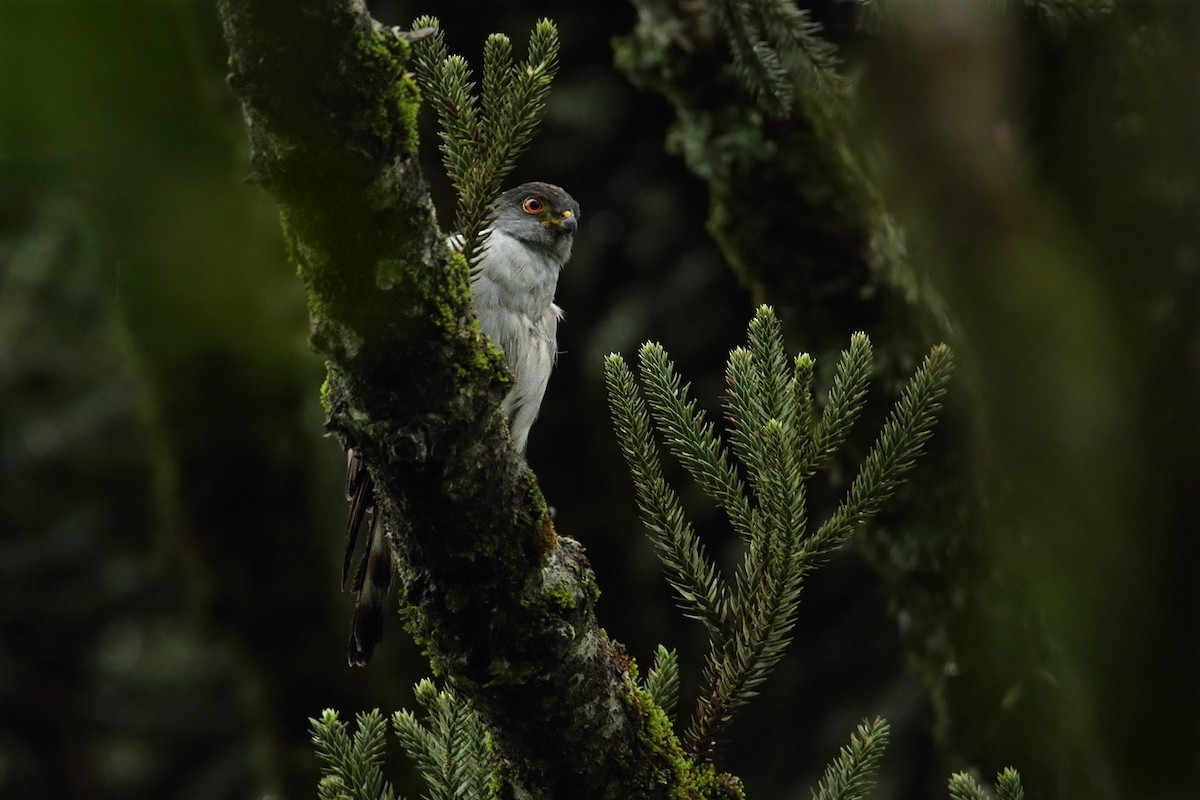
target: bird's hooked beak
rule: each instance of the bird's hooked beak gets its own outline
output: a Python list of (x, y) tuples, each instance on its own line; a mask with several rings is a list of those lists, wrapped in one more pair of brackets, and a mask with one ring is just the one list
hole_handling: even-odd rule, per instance
[(555, 226), (562, 233), (574, 234), (578, 226), (578, 220), (572, 211), (568, 210), (563, 210), (559, 216), (551, 215), (548, 216), (544, 224), (549, 224)]

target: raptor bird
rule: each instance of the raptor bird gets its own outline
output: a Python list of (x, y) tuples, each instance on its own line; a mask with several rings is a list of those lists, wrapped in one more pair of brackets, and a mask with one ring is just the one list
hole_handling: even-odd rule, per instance
[[(559, 186), (532, 181), (503, 192), (493, 205), (486, 223), (487, 239), (471, 270), (472, 307), (483, 332), (503, 350), (513, 383), (501, 406), (508, 417), (513, 447), (523, 453), (556, 360), (557, 327), (564, 314), (553, 301), (560, 272), (569, 259), (580, 214), (579, 204)], [(380, 514), (374, 512), (374, 485), (365, 466), (352, 449), (347, 452), (348, 541), (343, 566), (343, 586), (347, 582), (360, 528), (369, 513), (371, 517), (368, 541), (355, 572), (351, 590), (357, 595), (348, 651), (350, 665), (365, 665), (381, 638), (386, 600), (395, 573), (391, 552), (383, 534)], [(451, 237), (451, 246), (461, 246), (461, 237)]]

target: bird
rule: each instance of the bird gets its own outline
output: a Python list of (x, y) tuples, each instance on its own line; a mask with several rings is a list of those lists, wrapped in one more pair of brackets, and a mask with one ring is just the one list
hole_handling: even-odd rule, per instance
[[(485, 241), (471, 268), (472, 309), (481, 329), (502, 350), (513, 382), (502, 401), (502, 409), (508, 419), (511, 443), (515, 451), (523, 455), (557, 358), (557, 329), (564, 312), (553, 302), (560, 273), (570, 258), (580, 215), (580, 205), (563, 189), (550, 183), (528, 182), (502, 192), (492, 204), (482, 232)], [(386, 601), (395, 570), (381, 524), (381, 515), (374, 510), (374, 485), (364, 464), (352, 448), (347, 450), (346, 498), (350, 503), (342, 578), (345, 588), (362, 523), (370, 516), (369, 536), (351, 585), (356, 601), (347, 656), (352, 667), (366, 665), (382, 637)], [(462, 235), (450, 236), (450, 247), (462, 248)]]

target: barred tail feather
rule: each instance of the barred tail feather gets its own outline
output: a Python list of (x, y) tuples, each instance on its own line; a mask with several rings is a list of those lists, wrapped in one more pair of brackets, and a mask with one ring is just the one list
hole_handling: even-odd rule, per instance
[(356, 574), (353, 588), (357, 596), (348, 648), (348, 661), (351, 666), (364, 666), (371, 657), (376, 646), (382, 638), (386, 603), (394, 573), (391, 551), (385, 538), (378, 514), (373, 514), (367, 553), (363, 556)]
[(347, 453), (346, 498), (350, 503), (347, 525), (347, 537), (342, 570), (342, 589), (346, 589), (348, 576), (358, 540), (359, 533), (367, 512), (373, 504), (374, 496), (373, 483), (366, 468), (353, 449), (348, 449)]
[(347, 525), (347, 542), (343, 561), (342, 578), (343, 590), (347, 587), (351, 564), (355, 557), (361, 529), (369, 513), (370, 521), (364, 551), (360, 557), (350, 589), (357, 596), (348, 649), (348, 661), (353, 666), (365, 666), (382, 637), (387, 598), (394, 572), (391, 552), (384, 535), (381, 516), (375, 507), (374, 486), (368, 470), (352, 448), (347, 454), (346, 496), (350, 503)]

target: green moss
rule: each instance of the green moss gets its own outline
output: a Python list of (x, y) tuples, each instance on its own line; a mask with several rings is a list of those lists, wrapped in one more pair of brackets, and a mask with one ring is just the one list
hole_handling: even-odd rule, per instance
[(356, 116), (354, 127), (387, 144), (392, 151), (412, 155), (417, 152), (419, 138), (417, 120), (421, 98), (416, 82), (405, 68), (411, 54), (410, 45), (387, 30), (364, 24), (359, 29), (354, 53), (347, 64), (343, 64), (343, 71), (348, 72), (353, 84), (360, 87), (366, 107)]
[(510, 382), (503, 353), (495, 344), (486, 340), (475, 319), (471, 317), (465, 327), (460, 327), (462, 318), (469, 314), (471, 307), (471, 296), (469, 280), (470, 271), (466, 258), (459, 252), (451, 252), (439, 279), (432, 282), (430, 287), (431, 303), (430, 319), (448, 341), (464, 335), (473, 342), (467, 360), (454, 364), (453, 368), (458, 379), (463, 380), (473, 379), (477, 376), (483, 376), (489, 381), (503, 385)]
[(580, 599), (572, 590), (570, 586), (565, 584), (561, 584), (548, 588), (544, 595), (553, 605), (562, 610), (574, 610), (578, 605)]
[(549, 519), (549, 507), (536, 481), (536, 480), (530, 482), (526, 496), (527, 504), (532, 506), (540, 519)]
[(427, 617), (419, 608), (405, 599), (400, 602), (400, 613), (404, 630), (412, 637), (413, 641), (430, 664), (431, 672), (434, 677), (439, 677), (450, 673), (449, 665), (444, 657), (432, 646)]
[(315, 319), (320, 316), (321, 306), (319, 295), (316, 291), (309, 271), (302, 256), (301, 245), (297, 235), (293, 228), (289, 214), (285, 209), (280, 212), (280, 226), (285, 249), (286, 258), (303, 282), (305, 288), (307, 303), (311, 317)]
[(433, 322), (448, 338), (458, 333), (460, 319), (471, 309), (471, 297), (469, 285), (469, 267), (465, 258), (461, 253), (451, 252), (440, 279), (434, 282), (432, 297), (434, 308)]
[(742, 800), (744, 796), (742, 784), (736, 777), (718, 772), (712, 764), (701, 762), (684, 751), (665, 712), (656, 704), (648, 693), (631, 678), (625, 682), (624, 701), (637, 719), (636, 754), (628, 754), (629, 763), (650, 764), (649, 771), (635, 778), (632, 795), (645, 797), (664, 796), (673, 800)]
[(332, 416), (332, 404), (329, 368), (328, 361), (326, 367), (327, 371), (326, 376), (320, 388), (320, 400), (322, 408), (327, 418)]
[(452, 251), (447, 261), (445, 289), (448, 301), (464, 309), (470, 307), (471, 300), (470, 287), (470, 269), (465, 255), (458, 251)]

